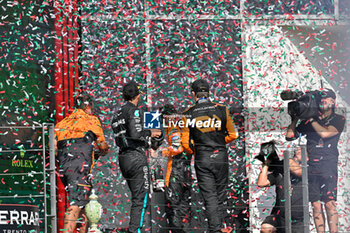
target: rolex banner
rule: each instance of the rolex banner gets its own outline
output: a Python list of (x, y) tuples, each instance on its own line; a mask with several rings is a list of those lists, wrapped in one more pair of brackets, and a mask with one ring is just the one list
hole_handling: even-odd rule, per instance
[(39, 233), (39, 214), (38, 207), (32, 205), (10, 204), (0, 204), (0, 232), (4, 232), (27, 233)]
[(0, 199), (0, 204), (22, 204), (37, 205), (42, 198), (40, 198), (43, 194), (44, 189), (42, 180), (43, 176), (43, 152), (38, 149), (32, 149), (23, 145), (18, 148), (10, 148), (0, 151), (0, 169), (1, 179), (0, 196), (5, 197)]

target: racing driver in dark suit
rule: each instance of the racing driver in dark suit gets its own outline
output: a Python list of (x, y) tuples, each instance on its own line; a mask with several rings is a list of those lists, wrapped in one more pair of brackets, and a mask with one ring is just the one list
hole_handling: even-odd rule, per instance
[(122, 174), (126, 180), (130, 189), (132, 196), (132, 204), (130, 214), (129, 232), (139, 232), (142, 227), (145, 212), (149, 196), (149, 169), (146, 154), (146, 150), (150, 145), (151, 137), (161, 137), (161, 131), (156, 129), (148, 130), (143, 129), (143, 113), (137, 106), (141, 95), (138, 88), (138, 83), (131, 81), (123, 87), (123, 97), (126, 102), (115, 115), (112, 121), (112, 128), (114, 133), (116, 144), (119, 148), (119, 163)]
[[(229, 110), (225, 106), (209, 101), (209, 85), (205, 80), (199, 79), (192, 83), (191, 88), (196, 103), (185, 111), (183, 115), (183, 120), (184, 124), (182, 138), (182, 145), (187, 153), (195, 155), (195, 167), (199, 188), (204, 200), (206, 209), (207, 216), (209, 223), (209, 232), (230, 232), (230, 228), (223, 228), (222, 222), (225, 216), (226, 209), (224, 204), (227, 198), (228, 178), (228, 157), (226, 145), (239, 137), (234, 127), (233, 121), (229, 114)], [(193, 139), (194, 145), (191, 142)]]

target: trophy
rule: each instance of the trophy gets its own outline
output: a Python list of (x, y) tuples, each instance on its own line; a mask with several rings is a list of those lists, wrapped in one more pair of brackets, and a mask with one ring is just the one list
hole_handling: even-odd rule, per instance
[(102, 205), (97, 201), (98, 197), (95, 193), (95, 191), (93, 188), (92, 193), (89, 197), (90, 201), (85, 207), (86, 215), (90, 223), (89, 231), (87, 232), (92, 233), (103, 233), (97, 228), (97, 224), (101, 218), (102, 212)]

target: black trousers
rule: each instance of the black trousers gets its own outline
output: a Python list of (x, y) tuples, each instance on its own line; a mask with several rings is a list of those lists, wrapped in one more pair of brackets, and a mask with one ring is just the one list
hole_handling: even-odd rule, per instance
[(219, 149), (214, 151), (206, 150), (200, 150), (196, 149), (195, 158), (195, 167), (198, 183), (199, 188), (204, 200), (209, 227), (209, 232), (221, 232), (222, 224), (225, 216), (226, 208), (228, 181), (228, 155), (226, 149)]
[(119, 155), (119, 163), (121, 171), (123, 176), (126, 180), (130, 189), (132, 196), (132, 204), (130, 214), (129, 232), (138, 232), (142, 227), (146, 212), (149, 205), (149, 190), (150, 186), (149, 177), (149, 169), (146, 156), (144, 150), (129, 150)]
[(58, 142), (58, 151), (57, 158), (59, 167), (58, 171), (61, 176), (62, 183), (63, 183), (68, 193), (68, 197), (70, 205), (74, 206), (78, 206), (83, 209), (89, 201), (89, 197), (91, 193), (92, 186), (90, 180), (90, 171), (92, 166), (92, 162), (93, 148), (92, 142), (87, 139), (81, 138), (73, 138), (66, 140), (62, 140)]
[(172, 168), (168, 187), (166, 187), (166, 203), (167, 205), (166, 210), (166, 214), (169, 224), (169, 230), (174, 233), (184, 233), (185, 222), (191, 220), (189, 219), (190, 205), (189, 207), (191, 185), (192, 181), (190, 159), (185, 159), (183, 155), (179, 158), (173, 158)]

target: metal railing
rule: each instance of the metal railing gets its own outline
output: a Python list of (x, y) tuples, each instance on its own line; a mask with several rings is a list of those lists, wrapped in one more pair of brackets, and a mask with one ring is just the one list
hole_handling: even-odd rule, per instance
[[(284, 185), (285, 207), (285, 224), (286, 228), (285, 229), (286, 233), (292, 233), (291, 220), (292, 219), (291, 212), (292, 207), (291, 204), (291, 194), (290, 189), (291, 191), (290, 167), (289, 158), (291, 158), (291, 150), (284, 150), (284, 164), (283, 162), (284, 169)], [(302, 188), (303, 206), (304, 228), (304, 233), (309, 232), (310, 219), (309, 214), (309, 204), (308, 185), (307, 162), (306, 145), (301, 146), (302, 159), (301, 163), (302, 171)]]

